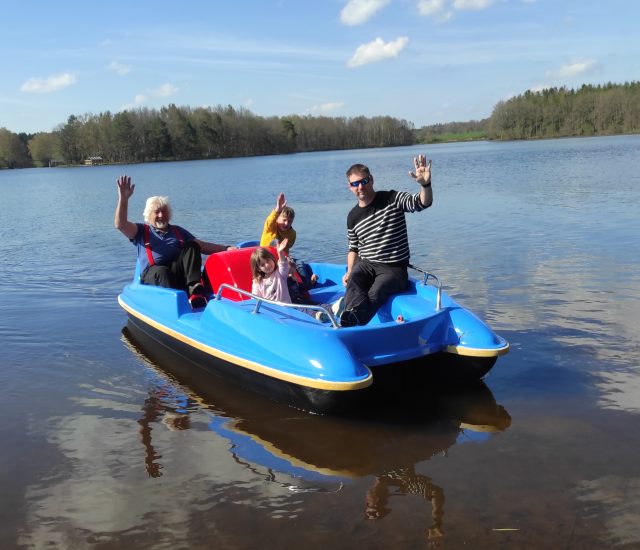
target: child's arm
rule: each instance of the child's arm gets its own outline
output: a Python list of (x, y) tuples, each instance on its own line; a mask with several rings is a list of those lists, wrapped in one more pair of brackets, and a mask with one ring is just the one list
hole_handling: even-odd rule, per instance
[(289, 269), (289, 257), (287, 252), (288, 244), (288, 239), (286, 238), (277, 244), (278, 262), (278, 271), (281, 277), (285, 279), (288, 277)]
[(263, 229), (260, 240), (260, 246), (266, 247), (271, 245), (272, 241), (277, 238), (277, 231), (276, 222), (278, 214), (274, 209), (269, 215), (266, 219), (264, 223)]
[(275, 207), (265, 220), (259, 246), (270, 246), (273, 240), (277, 239), (277, 232), (278, 230), (276, 221), (280, 213), (286, 204), (286, 199), (284, 193), (280, 193), (277, 198)]
[(255, 279), (253, 279), (251, 293), (257, 296), (262, 297), (262, 291), (259, 282)]
[(288, 261), (288, 254), (287, 250), (288, 248), (288, 239), (286, 238), (284, 239), (278, 243), (277, 248), (278, 255), (279, 261), (284, 261), (282, 260)]
[(276, 211), (278, 215), (286, 205), (287, 202), (284, 193), (280, 193), (277, 198), (275, 210)]

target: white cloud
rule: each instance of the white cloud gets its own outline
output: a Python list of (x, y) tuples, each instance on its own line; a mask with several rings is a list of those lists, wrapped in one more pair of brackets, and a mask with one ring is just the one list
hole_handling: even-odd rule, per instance
[(596, 65), (596, 61), (592, 59), (588, 60), (580, 61), (564, 65), (555, 71), (548, 71), (547, 76), (559, 78), (572, 77), (587, 73), (593, 69)]
[(173, 95), (178, 91), (177, 87), (170, 83), (166, 83), (156, 88), (147, 90), (145, 94), (140, 93), (135, 95), (133, 102), (125, 104), (120, 107), (119, 111), (130, 110), (139, 107), (147, 103), (154, 98), (165, 98)]
[(453, 0), (453, 7), (458, 10), (478, 10), (483, 9), (493, 4), (494, 0)]
[(149, 92), (152, 96), (157, 97), (169, 97), (173, 95), (178, 91), (177, 87), (169, 83), (165, 83), (159, 87)]
[(379, 37), (370, 43), (359, 46), (354, 54), (347, 62), (347, 67), (355, 67), (384, 60), (387, 59), (397, 57), (402, 49), (408, 44), (408, 37), (400, 37), (391, 42), (386, 43)]
[(362, 24), (372, 17), (375, 13), (383, 8), (388, 4), (390, 0), (349, 0), (345, 6), (341, 11), (340, 16), (342, 22), (347, 25), (352, 26)]
[(130, 72), (131, 68), (130, 66), (123, 65), (115, 61), (112, 61), (108, 66), (107, 68), (112, 71), (116, 73), (120, 76), (123, 76)]
[(325, 114), (337, 110), (344, 106), (344, 102), (337, 101), (335, 102), (329, 102), (322, 104), (313, 106), (306, 111), (309, 113), (318, 113)]
[(64, 74), (54, 75), (44, 78), (40, 77), (36, 78), (31, 78), (24, 83), (21, 87), (21, 91), (32, 93), (47, 93), (60, 90), (76, 83), (77, 79), (75, 73), (62, 73)]
[(418, 0), (417, 5), (418, 13), (422, 16), (438, 16), (439, 21), (445, 21), (449, 19), (453, 16), (453, 10), (463, 11), (464, 10), (479, 10), (487, 8), (495, 2), (495, 0)]
[(118, 112), (126, 111), (135, 109), (135, 108), (143, 106), (148, 101), (148, 97), (143, 94), (136, 94), (132, 103), (123, 104), (119, 107)]
[(419, 0), (417, 5), (419, 14), (425, 16), (431, 16), (443, 11), (445, 3), (444, 0)]

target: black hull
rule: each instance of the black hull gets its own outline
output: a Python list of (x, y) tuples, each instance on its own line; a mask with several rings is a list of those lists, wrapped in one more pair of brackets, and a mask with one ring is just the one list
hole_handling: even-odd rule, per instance
[(410, 360), (401, 363), (397, 363), (375, 367), (370, 367), (374, 375), (374, 383), (383, 378), (387, 379), (385, 384), (392, 384), (395, 378), (407, 378), (413, 381), (433, 381), (462, 382), (476, 381), (482, 379), (491, 369), (497, 360), (497, 356), (489, 357), (472, 357), (440, 352), (431, 355)]
[(345, 391), (334, 391), (311, 388), (273, 378), (212, 356), (154, 328), (133, 315), (129, 315), (129, 326), (151, 338), (154, 344), (159, 342), (167, 352), (186, 358), (198, 368), (230, 381), (243, 388), (257, 393), (274, 401), (317, 414), (337, 414), (350, 413), (358, 409), (373, 407), (380, 403), (399, 402), (420, 397), (426, 390), (442, 384), (465, 384), (482, 379), (495, 363), (496, 357), (479, 358), (440, 353), (399, 363), (370, 367), (373, 374), (373, 384), (367, 388)]
[(365, 389), (345, 391), (333, 391), (311, 388), (273, 378), (212, 356), (198, 349), (188, 345), (145, 323), (133, 315), (129, 315), (129, 326), (138, 332), (142, 332), (164, 347), (169, 352), (187, 359), (197, 367), (217, 376), (223, 377), (244, 388), (257, 393), (277, 402), (285, 404), (310, 412), (320, 414), (345, 412), (357, 407), (363, 398)]

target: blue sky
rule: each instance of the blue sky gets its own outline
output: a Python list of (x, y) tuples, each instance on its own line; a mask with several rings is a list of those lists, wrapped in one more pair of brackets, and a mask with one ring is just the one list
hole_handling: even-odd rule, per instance
[(15, 132), (51, 131), (70, 116), (143, 107), (159, 108), (170, 103), (191, 107), (225, 105), (244, 107), (261, 116), (310, 115), (347, 116), (387, 115), (411, 121), (415, 126), (488, 117), (497, 102), (531, 89), (640, 80), (640, 42), (637, 28), (640, 17), (640, 3), (630, 0), (250, 0), (173, 1), (121, 0), (100, 3), (36, 1), (4, 3), (0, 18), (0, 126)]

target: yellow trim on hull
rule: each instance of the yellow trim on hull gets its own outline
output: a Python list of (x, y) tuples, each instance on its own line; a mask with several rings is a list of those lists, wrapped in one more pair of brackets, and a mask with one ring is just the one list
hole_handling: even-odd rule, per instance
[(509, 343), (506, 343), (506, 345), (500, 348), (494, 349), (470, 348), (462, 346), (456, 346), (452, 345), (445, 347), (444, 352), (463, 356), (476, 357), (497, 357), (506, 354), (509, 350)]
[(373, 380), (371, 371), (365, 379), (355, 382), (336, 382), (314, 379), (288, 373), (284, 373), (266, 366), (227, 353), (192, 339), (168, 327), (135, 310), (129, 306), (118, 295), (118, 301), (121, 307), (128, 313), (138, 318), (154, 328), (178, 340), (211, 356), (264, 375), (286, 382), (314, 389), (336, 391), (343, 391), (358, 390), (370, 386)]

